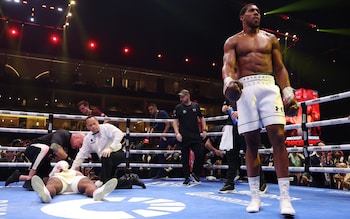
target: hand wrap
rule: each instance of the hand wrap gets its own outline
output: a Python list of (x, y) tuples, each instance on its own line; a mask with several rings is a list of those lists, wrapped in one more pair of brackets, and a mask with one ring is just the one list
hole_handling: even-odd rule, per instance
[(296, 100), (294, 96), (294, 92), (292, 87), (285, 87), (282, 91), (284, 108), (285, 114), (286, 116), (291, 117), (292, 117), (297, 115), (299, 111), (299, 107)]

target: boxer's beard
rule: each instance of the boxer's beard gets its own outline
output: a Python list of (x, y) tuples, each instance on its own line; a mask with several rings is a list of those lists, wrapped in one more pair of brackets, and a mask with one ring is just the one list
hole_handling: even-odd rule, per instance
[(260, 21), (253, 21), (248, 24), (251, 29), (254, 29), (259, 28), (260, 24)]

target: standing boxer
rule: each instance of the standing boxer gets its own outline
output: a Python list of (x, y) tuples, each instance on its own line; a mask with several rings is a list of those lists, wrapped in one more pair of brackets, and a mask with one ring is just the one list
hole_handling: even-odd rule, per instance
[[(240, 10), (240, 19), (242, 23), (243, 30), (227, 39), (224, 45), (222, 76), (224, 84), (224, 94), (227, 88), (239, 83), (243, 84), (242, 96), (237, 100), (237, 106), (239, 114), (238, 127), (239, 133), (244, 135), (246, 143), (246, 156), (247, 172), (251, 195), (251, 201), (246, 210), (248, 212), (259, 212), (261, 205), (259, 191), (259, 173), (260, 163), (258, 153), (258, 148), (261, 142), (260, 130), (263, 126), (266, 128), (269, 139), (273, 147), (273, 151), (274, 163), (280, 191), (280, 213), (283, 215), (294, 215), (295, 211), (291, 204), (289, 195), (288, 156), (284, 142), (285, 138), (284, 131), (284, 126), (286, 122), (284, 108), (285, 107), (286, 112), (292, 111), (298, 108), (290, 83), (288, 73), (282, 61), (282, 56), (278, 40), (274, 35), (259, 29), (261, 16), (259, 8), (253, 4), (248, 4)], [(283, 103), (280, 93), (280, 88), (282, 89), (283, 97)], [(275, 78), (279, 86), (275, 85)], [(237, 66), (237, 71), (233, 68)]]

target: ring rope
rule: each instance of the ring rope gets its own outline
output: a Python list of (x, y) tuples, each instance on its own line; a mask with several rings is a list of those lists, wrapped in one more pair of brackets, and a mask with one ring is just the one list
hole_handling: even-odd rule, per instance
[(0, 132), (4, 132), (17, 133), (22, 133), (39, 134), (47, 134), (48, 132), (48, 130), (44, 129), (27, 129), (11, 128), (6, 128), (0, 127)]
[[(350, 173), (350, 168), (345, 168), (327, 167), (310, 167), (309, 170), (311, 172), (315, 172), (332, 173)], [(306, 168), (302, 167), (289, 167), (289, 172), (304, 172)], [(265, 171), (275, 171), (275, 170), (274, 166), (262, 166), (262, 170)], [(248, 169), (247, 168), (246, 165), (241, 165), (240, 168), (244, 170)]]
[(350, 119), (347, 117), (343, 118), (333, 119), (318, 121), (312, 122), (310, 123), (306, 123), (306, 127), (308, 128), (320, 126), (323, 126), (336, 125), (350, 123)]
[[(350, 119), (347, 117), (343, 117), (345, 118), (332, 119), (320, 121), (317, 121), (306, 123), (306, 127), (309, 128), (321, 126), (327, 126), (332, 125), (345, 124), (350, 123)], [(0, 128), (0, 132), (23, 133), (43, 134), (47, 134), (49, 130), (39, 129), (31, 129), (9, 128), (4, 128)], [(34, 112), (14, 111), (10, 111), (0, 110), (0, 114), (25, 115), (49, 117), (50, 114)], [(53, 114), (53, 118), (64, 119), (76, 119), (85, 120), (86, 116), (77, 115), (59, 114)], [(172, 122), (174, 119), (151, 119), (137, 118), (133, 118), (129, 120), (132, 122)], [(107, 120), (111, 121), (124, 122), (128, 119), (124, 118), (114, 117), (95, 117), (99, 120)], [(225, 116), (207, 117), (205, 121), (214, 121), (226, 119), (229, 117), (226, 114)], [(285, 126), (285, 130), (290, 130), (302, 128), (302, 124), (289, 124)], [(137, 137), (148, 136), (152, 133), (130, 133), (130, 136)], [(155, 137), (166, 136), (171, 137), (176, 135), (173, 133), (164, 133), (166, 134), (158, 133), (153, 133), (154, 134)], [(266, 132), (266, 128), (262, 128), (261, 132)], [(208, 133), (208, 135), (213, 135), (212, 133)], [(73, 132), (79, 132), (78, 130)], [(338, 95), (341, 96), (346, 96), (344, 95)]]
[[(329, 151), (346, 150), (350, 150), (350, 144), (339, 144), (341, 145), (336, 145), (318, 146), (309, 146), (305, 149), (310, 152), (317, 151)], [(287, 148), (286, 148), (288, 153), (295, 152), (304, 152), (304, 148), (302, 147), (289, 147)], [(265, 149), (260, 149), (257, 151), (261, 154), (269, 154), (273, 153), (273, 149), (272, 148), (269, 148)], [(242, 151), (241, 149), (241, 153), (245, 153)]]
[(328, 102), (335, 100), (343, 99), (345, 98), (349, 98), (350, 96), (350, 91), (348, 91), (346, 92), (340, 93), (332, 95), (321, 97), (310, 100), (304, 101), (305, 105), (310, 105), (317, 104), (321, 103)]
[[(84, 120), (88, 117), (83, 115), (78, 115), (60, 114), (53, 114), (53, 118), (62, 119), (71, 119)], [(95, 116), (96, 119), (104, 121), (104, 120), (120, 122), (126, 122), (127, 119), (126, 118), (116, 117), (107, 117)]]
[[(346, 150), (350, 150), (350, 144), (341, 144), (339, 145), (316, 146), (311, 146), (307, 147), (308, 152), (319, 151), (329, 151)], [(130, 149), (130, 154), (168, 154), (181, 153), (181, 150), (150, 150), (146, 149), (136, 150)], [(17, 151), (21, 152), (25, 151), (25, 147), (11, 147), (1, 146), (0, 144), (0, 150), (5, 151)], [(289, 147), (286, 149), (288, 153), (295, 152), (302, 152), (304, 151), (303, 147)], [(260, 149), (257, 151), (261, 154), (269, 154), (273, 153), (273, 149), (272, 148), (269, 148), (265, 149)], [(241, 154), (244, 154), (244, 150), (240, 150)]]
[(33, 116), (46, 117), (48, 118), (50, 114), (48, 113), (31, 112), (21, 111), (14, 111), (4, 110), (0, 110), (0, 114), (5, 114), (16, 115), (29, 116)]
[[(154, 167), (154, 168), (159, 167), (157, 168), (166, 167), (181, 168), (182, 166), (182, 164), (164, 164), (146, 163), (130, 163), (130, 167), (145, 167), (149, 168)], [(0, 167), (28, 167), (28, 169), (31, 165), (31, 163), (27, 163), (24, 162), (20, 163), (0, 163)], [(86, 167), (100, 167), (102, 166), (101, 163), (83, 163), (82, 162), (81, 167), (85, 168)], [(117, 167), (126, 167), (126, 163), (122, 163)], [(57, 163), (51, 163), (51, 166), (53, 166)]]
[[(166, 164), (146, 163), (130, 163), (130, 167), (135, 167), (154, 168), (166, 168), (170, 167), (175, 168), (182, 168), (182, 164), (172, 163)], [(31, 163), (27, 163), (21, 162), (23, 163), (0, 163), (0, 167), (9, 167), (13, 168), (28, 167), (28, 169), (31, 165)], [(212, 165), (204, 164), (203, 166), (204, 168), (215, 169), (228, 169), (228, 165)], [(101, 163), (82, 163), (81, 166), (82, 168), (93, 167), (102, 167)], [(122, 163), (117, 167), (126, 167), (126, 163)], [(51, 166), (53, 166), (57, 163), (51, 163)]]
[[(130, 167), (134, 167), (155, 168), (166, 168), (170, 167), (175, 168), (182, 168), (182, 164), (177, 164), (173, 163), (169, 164), (144, 163), (143, 163), (130, 163)], [(310, 167), (309, 171), (312, 172), (335, 173), (350, 173), (350, 168), (325, 167)], [(0, 167), (13, 167), (17, 168), (24, 167), (30, 167), (32, 163), (0, 163)], [(203, 167), (209, 169), (228, 169), (228, 165), (212, 165), (204, 164)], [(101, 163), (82, 163), (81, 166), (82, 168), (93, 167), (101, 167)], [(289, 172), (304, 172), (306, 168), (302, 167), (289, 167)], [(265, 171), (275, 171), (275, 167), (273, 166), (262, 166), (262, 170)], [(239, 167), (243, 170), (247, 169), (246, 165), (242, 165)], [(126, 167), (126, 163), (122, 163), (117, 167)], [(50, 163), (53, 167), (56, 163)]]
[[(345, 118), (332, 119), (320, 121), (317, 121), (306, 123), (306, 127), (308, 128), (322, 126), (326, 126), (344, 124), (350, 123), (350, 121), (349, 117), (343, 117)], [(0, 132), (22, 133), (43, 134), (47, 134), (49, 130), (41, 129), (30, 129), (12, 128), (8, 128), (0, 127)], [(132, 137), (151, 137), (152, 135), (155, 137), (159, 137), (163, 136), (170, 137), (174, 137), (176, 133), (130, 133), (131, 138)], [(294, 124), (290, 125), (286, 125), (284, 130), (291, 130), (300, 128), (303, 126), (300, 124)], [(213, 136), (220, 135), (223, 133), (221, 132), (208, 132), (207, 135), (209, 136)], [(116, 120), (121, 121), (117, 118), (115, 119), (111, 117), (113, 121)], [(267, 130), (263, 127), (262, 132), (264, 132)], [(71, 131), (74, 132), (82, 132), (80, 131)], [(65, 117), (60, 117), (63, 118)], [(100, 117), (103, 118), (105, 117)]]

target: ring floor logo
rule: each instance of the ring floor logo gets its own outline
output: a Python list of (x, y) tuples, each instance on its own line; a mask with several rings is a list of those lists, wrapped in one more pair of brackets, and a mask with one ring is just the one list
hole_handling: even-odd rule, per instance
[[(112, 197), (104, 199), (106, 200), (97, 202), (90, 199), (83, 199), (65, 201), (49, 204), (41, 208), (41, 211), (46, 214), (62, 218), (68, 218), (72, 219), (81, 218), (87, 219), (108, 218), (129, 219), (139, 217), (141, 216), (147, 218), (158, 216), (167, 215), (184, 210), (186, 206), (184, 203), (175, 201), (174, 200), (143, 197), (133, 197), (129, 198), (123, 197)], [(126, 209), (117, 203), (128, 202)], [(63, 212), (62, 209), (66, 209)]]

